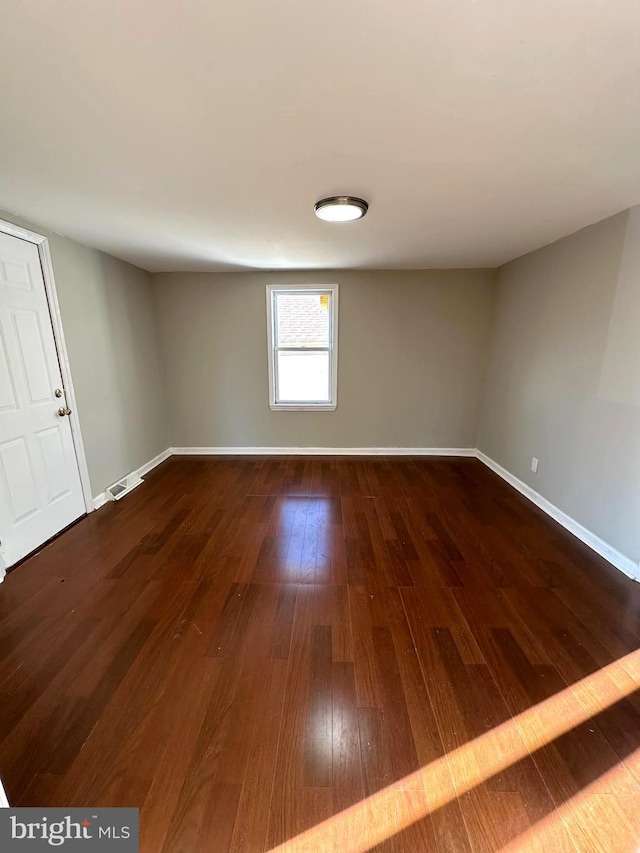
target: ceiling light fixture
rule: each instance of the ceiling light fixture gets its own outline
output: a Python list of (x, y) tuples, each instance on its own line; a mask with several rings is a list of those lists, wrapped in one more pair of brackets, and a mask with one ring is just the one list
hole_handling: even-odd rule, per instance
[(346, 222), (358, 220), (366, 215), (368, 208), (368, 203), (360, 198), (349, 196), (336, 196), (322, 199), (314, 205), (314, 211), (317, 217), (325, 221), (332, 222)]

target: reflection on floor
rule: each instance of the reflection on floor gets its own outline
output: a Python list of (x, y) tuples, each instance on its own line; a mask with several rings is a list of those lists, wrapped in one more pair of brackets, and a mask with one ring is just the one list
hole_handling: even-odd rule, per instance
[(436, 851), (598, 851), (636, 853), (640, 840), (640, 590), (472, 459), (245, 458), (169, 459), (127, 498), (88, 517), (10, 575), (0, 590), (0, 772), (12, 805), (89, 806), (130, 805), (140, 807), (141, 851)]

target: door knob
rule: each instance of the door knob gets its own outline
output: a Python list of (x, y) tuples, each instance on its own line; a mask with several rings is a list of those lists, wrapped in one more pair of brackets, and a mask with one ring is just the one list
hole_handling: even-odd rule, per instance
[(62, 417), (63, 416), (67, 416), (71, 414), (73, 412), (67, 407), (60, 407), (57, 411), (58, 415)]
[(56, 390), (55, 388), (54, 394), (56, 398), (60, 398), (63, 396), (63, 392), (62, 389), (58, 388)]

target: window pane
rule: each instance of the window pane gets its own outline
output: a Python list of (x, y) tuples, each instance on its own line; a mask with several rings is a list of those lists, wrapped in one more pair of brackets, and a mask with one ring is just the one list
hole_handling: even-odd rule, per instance
[(310, 293), (306, 294), (290, 293), (276, 293), (276, 346), (285, 347), (329, 347), (329, 324), (331, 295), (327, 293)]
[(277, 352), (278, 385), (278, 402), (329, 402), (329, 352)]

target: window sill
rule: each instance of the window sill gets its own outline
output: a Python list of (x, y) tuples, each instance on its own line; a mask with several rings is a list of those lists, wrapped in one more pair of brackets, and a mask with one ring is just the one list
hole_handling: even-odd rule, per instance
[(270, 404), (270, 409), (273, 411), (284, 411), (288, 412), (297, 411), (314, 411), (319, 412), (335, 411), (337, 407), (337, 404), (303, 404), (299, 405), (291, 404)]

